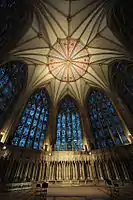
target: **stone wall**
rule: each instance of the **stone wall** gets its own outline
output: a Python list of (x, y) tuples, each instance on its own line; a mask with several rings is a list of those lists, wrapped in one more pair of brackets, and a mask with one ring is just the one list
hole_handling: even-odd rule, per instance
[(133, 166), (132, 168), (133, 162), (133, 145), (126, 146), (121, 146), (111, 149), (96, 150), (91, 152), (85, 151), (80, 152), (76, 151), (62, 151), (58, 152), (54, 151), (41, 152), (37, 152), (33, 150), (28, 150), (20, 148), (9, 147), (5, 150), (0, 150), (0, 182), (41, 182), (45, 181), (54, 182), (68, 182), (72, 183), (76, 182), (78, 183), (80, 182), (85, 183), (95, 181), (102, 181), (107, 179), (120, 181), (124, 182), (128, 182), (133, 181)]

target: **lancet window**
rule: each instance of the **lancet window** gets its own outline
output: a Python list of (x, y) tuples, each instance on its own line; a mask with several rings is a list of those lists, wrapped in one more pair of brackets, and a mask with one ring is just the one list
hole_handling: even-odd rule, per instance
[(49, 112), (49, 98), (47, 93), (44, 89), (40, 89), (31, 95), (23, 112), (19, 123), (14, 135), (14, 137), (12, 141), (12, 144), (16, 146), (31, 148), (38, 150), (42, 150), (43, 148), (44, 139), (45, 139), (48, 122)]
[(57, 117), (57, 121), (56, 138), (56, 150), (59, 151), (63, 151), (67, 150), (70, 151), (74, 150), (75, 151), (82, 150), (83, 146), (82, 141), (82, 131), (80, 115), (75, 103), (72, 98), (65, 98), (61, 103)]
[(89, 94), (88, 99), (88, 112), (91, 123), (92, 131), (93, 135), (95, 140), (96, 148), (102, 148), (111, 147), (117, 145), (123, 144), (127, 144), (128, 142), (127, 138), (124, 132), (124, 129), (122, 123), (119, 118), (117, 113), (112, 103), (104, 93), (100, 91), (94, 90)]
[(3, 124), (9, 114), (10, 113), (11, 113), (13, 106), (13, 102), (17, 100), (20, 94), (24, 88), (26, 84), (27, 80), (27, 68), (26, 64), (20, 61), (11, 61), (13, 62), (9, 62), (0, 66), (0, 126), (1, 128)]

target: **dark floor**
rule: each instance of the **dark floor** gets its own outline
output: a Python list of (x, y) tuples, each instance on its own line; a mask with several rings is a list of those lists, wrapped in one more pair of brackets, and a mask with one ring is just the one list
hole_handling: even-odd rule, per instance
[[(79, 187), (50, 187), (48, 190), (48, 195), (47, 200), (105, 200), (109, 199), (109, 197), (107, 193), (105, 191), (101, 190), (100, 190), (96, 187), (81, 187), (77, 186)], [(35, 191), (31, 190), (30, 191), (25, 190), (27, 191), (15, 191), (3, 193), (0, 194), (0, 200), (36, 200), (43, 199), (45, 198), (40, 198), (40, 196), (35, 196)]]
[[(110, 188), (106, 187), (80, 186), (64, 186), (64, 187), (55, 185), (57, 186), (50, 186), (48, 189), (48, 194), (47, 192), (48, 197), (46, 199), (49, 200), (107, 200), (111, 199), (110, 196), (112, 190)], [(36, 192), (34, 189), (30, 190), (14, 191), (10, 192), (0, 193), (0, 200), (37, 200), (44, 199), (46, 198), (40, 197), (40, 191)], [(113, 198), (116, 200), (133, 200), (133, 185), (123, 185), (125, 186), (120, 186), (118, 191), (119, 191), (117, 198)]]

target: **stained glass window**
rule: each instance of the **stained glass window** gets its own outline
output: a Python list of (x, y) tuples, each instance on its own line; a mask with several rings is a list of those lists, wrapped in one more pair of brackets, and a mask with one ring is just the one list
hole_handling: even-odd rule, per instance
[(57, 121), (56, 136), (56, 150), (59, 151), (67, 151), (65, 150), (72, 151), (70, 150), (78, 151), (82, 150), (83, 146), (82, 141), (82, 132), (80, 116), (77, 108), (74, 101), (70, 98), (65, 98), (61, 103), (57, 117)]
[(114, 107), (111, 102), (103, 92), (95, 90), (94, 90), (89, 94), (88, 99), (88, 107), (89, 115), (91, 123), (92, 128), (92, 132), (95, 140), (96, 148), (101, 148), (112, 147), (116, 145), (125, 144), (129, 143), (128, 142), (126, 135), (125, 137), (123, 126), (118, 116)]
[[(11, 112), (11, 108), (13, 105), (14, 99), (15, 101), (18, 97), (20, 93), (26, 84), (27, 74), (27, 68), (25, 63), (18, 61), (13, 61), (0, 66), (0, 127), (2, 126), (7, 116)], [(9, 109), (10, 107), (10, 111)]]
[(114, 63), (113, 63), (111, 71), (111, 81), (113, 84), (116, 90), (121, 98), (127, 106), (132, 113), (133, 113), (133, 81), (133, 63), (127, 61), (121, 60), (122, 61), (117, 61)]
[(45, 137), (46, 133), (47, 126), (49, 113), (49, 98), (45, 90), (43, 89), (41, 89), (31, 95), (28, 101), (17, 128), (15, 132), (14, 137), (12, 141), (12, 145), (23, 147), (32, 148), (38, 150), (42, 150)]

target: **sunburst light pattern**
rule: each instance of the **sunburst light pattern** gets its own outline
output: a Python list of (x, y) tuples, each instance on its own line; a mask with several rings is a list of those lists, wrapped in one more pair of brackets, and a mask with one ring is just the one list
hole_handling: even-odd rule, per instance
[(57, 78), (58, 80), (70, 82), (74, 81), (78, 79), (84, 75), (87, 69), (89, 64), (89, 60), (88, 51), (78, 40), (70, 39), (65, 39), (61, 40), (58, 40), (55, 44), (51, 51), (50, 50), (48, 61), (49, 69), (53, 76)]

